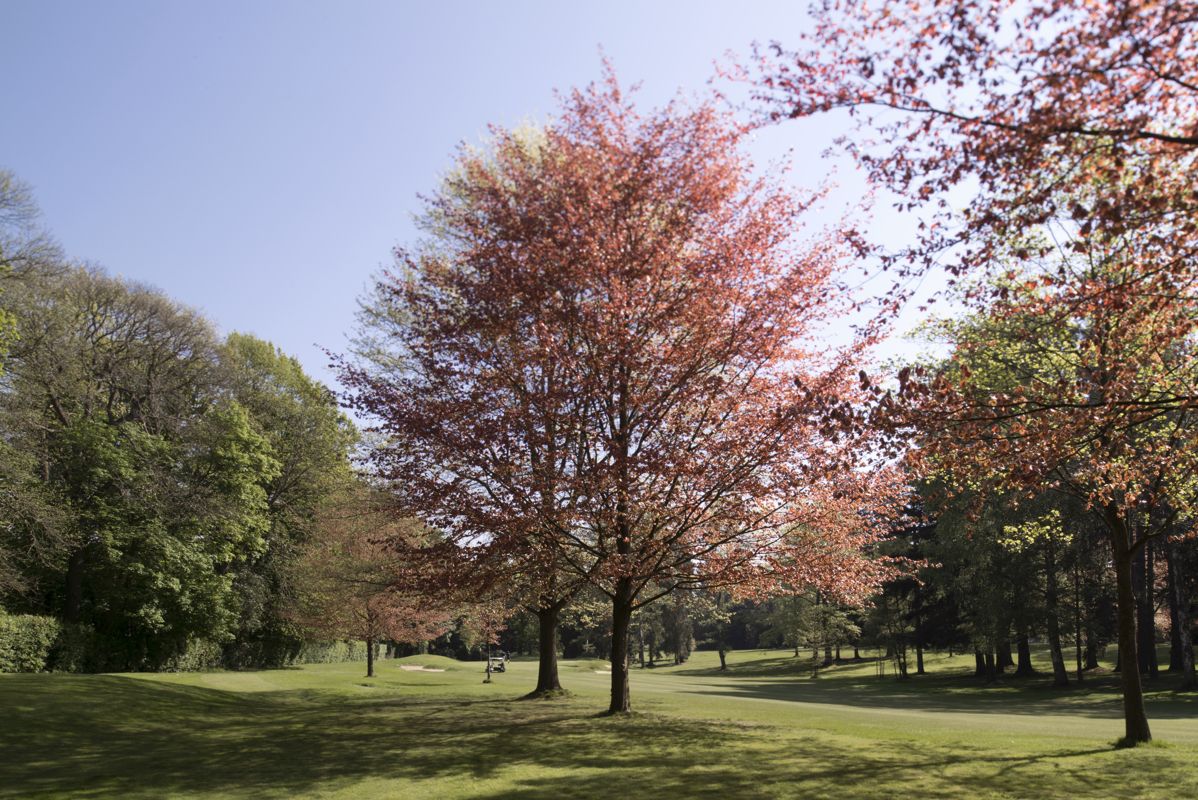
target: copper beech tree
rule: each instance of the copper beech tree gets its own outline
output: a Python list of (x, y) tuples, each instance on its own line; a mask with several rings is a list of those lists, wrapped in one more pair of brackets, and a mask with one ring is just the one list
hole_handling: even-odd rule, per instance
[[(1134, 598), (1130, 590), (1130, 561), (1161, 528), (1147, 522), (1188, 514), (1185, 481), (1192, 467), (1192, 417), (1198, 399), (1186, 352), (1194, 331), (1198, 272), (1198, 194), (1192, 178), (1198, 163), (1198, 9), (1193, 4), (1144, 0), (990, 0), (856, 3), (826, 0), (815, 8), (816, 27), (793, 51), (778, 45), (761, 57), (759, 82), (767, 116), (777, 119), (846, 110), (857, 119), (857, 136), (842, 141), (876, 183), (898, 194), (900, 209), (922, 212), (916, 243), (882, 257), (903, 275), (921, 274), (938, 264), (972, 280), (966, 297), (980, 313), (1041, 322), (1018, 331), (1017, 347), (1067, 353), (1068, 373), (1023, 372), (1001, 389), (965, 372), (952, 380), (902, 375), (900, 395), (908, 403), (923, 404), (918, 427), (927, 447), (965, 482), (1033, 490), (1068, 480), (1107, 524), (1117, 576), (1127, 744), (1150, 739), (1135, 664)], [(956, 187), (976, 193), (964, 209), (948, 193)], [(1059, 336), (1066, 330), (1073, 338), (1063, 347)]]
[(634, 610), (673, 590), (701, 585), (737, 587), (747, 593), (777, 584), (809, 584), (845, 598), (867, 593), (886, 572), (886, 564), (868, 557), (890, 495), (887, 472), (861, 469), (862, 446), (838, 434), (856, 388), (848, 373), (855, 348), (835, 349), (818, 337), (845, 305), (836, 277), (842, 246), (833, 234), (799, 247), (795, 237), (806, 203), (756, 177), (740, 149), (747, 132), (709, 105), (672, 105), (642, 116), (611, 77), (565, 97), (561, 114), (534, 137), (498, 130), (487, 153), (463, 150), (451, 178), (429, 202), (427, 247), (399, 255), (399, 267), (380, 281), (368, 324), (371, 357), (342, 369), (352, 405), (373, 420), (380, 442), (370, 456), (375, 471), (423, 521), (493, 568), (519, 563), (512, 581), (530, 580), (536, 594), (557, 581), (587, 580), (612, 601), (612, 713), (628, 711), (629, 622)]
[[(1060, 217), (1072, 221), (1081, 248), (1089, 234), (1113, 236), (1135, 231), (1151, 256), (1132, 285), (1144, 294), (1171, 288), (1169, 276), (1192, 276), (1198, 244), (1198, 192), (1191, 177), (1198, 166), (1198, 6), (1164, 0), (967, 0), (963, 2), (822, 0), (814, 5), (814, 28), (791, 50), (778, 43), (760, 55), (757, 83), (765, 115), (775, 120), (847, 110), (856, 121), (856, 135), (841, 140), (876, 183), (897, 193), (900, 209), (932, 208), (934, 215), (924, 219), (918, 245), (892, 261), (899, 267), (916, 271), (938, 262), (959, 273), (992, 264), (993, 244)], [(948, 190), (968, 183), (978, 191), (963, 211), (947, 197)]]

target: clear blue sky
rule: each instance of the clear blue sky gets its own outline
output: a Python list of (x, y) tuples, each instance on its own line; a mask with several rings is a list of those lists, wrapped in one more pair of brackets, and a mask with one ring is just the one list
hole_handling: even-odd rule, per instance
[[(644, 102), (656, 105), (678, 91), (700, 92), (727, 51), (747, 56), (752, 41), (791, 40), (804, 24), (803, 3), (629, 2), (577, 3), (485, 2), (447, 4), (384, 2), (57, 2), (53, 0), (3, 0), (0, 15), (5, 44), (0, 50), (0, 163), (34, 186), (47, 225), (71, 256), (154, 286), (206, 313), (223, 331), (247, 330), (299, 357), (311, 373), (331, 382), (320, 346), (340, 351), (352, 326), (356, 299), (396, 245), (411, 241), (418, 193), (433, 189), (459, 141), (478, 141), (489, 122), (513, 126), (554, 112), (553, 90), (587, 83), (599, 76), (601, 46), (624, 82), (642, 81)], [(763, 132), (755, 146), (763, 163), (795, 147), (795, 181), (813, 181), (826, 170), (817, 155), (828, 140), (829, 122)]]

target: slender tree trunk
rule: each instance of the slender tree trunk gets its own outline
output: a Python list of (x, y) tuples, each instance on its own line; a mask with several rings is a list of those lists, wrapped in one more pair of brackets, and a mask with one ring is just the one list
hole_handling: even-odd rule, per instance
[(367, 673), (366, 677), (371, 678), (375, 677), (374, 667), (375, 653), (375, 642), (370, 638), (366, 638), (367, 666)]
[(916, 675), (925, 675), (924, 652), (922, 642), (918, 637), (916, 643)]
[(1108, 508), (1106, 513), (1116, 574), (1119, 656), (1121, 664), (1120, 679), (1125, 720), (1125, 744), (1130, 746), (1152, 740), (1144, 705), (1140, 673), (1137, 667), (1136, 602), (1132, 579), (1132, 559), (1130, 532), (1125, 519), (1115, 510)]
[(1061, 644), (1056, 562), (1055, 555), (1055, 543), (1051, 535), (1047, 539), (1045, 554), (1046, 590), (1046, 609), (1051, 660), (1053, 667), (1053, 686), (1058, 687), (1067, 687), (1069, 682)]
[(562, 688), (559, 681), (557, 651), (558, 620), (561, 606), (559, 602), (536, 609), (539, 633), (538, 648), (538, 677), (536, 687), (529, 697), (537, 697), (561, 692)]
[(720, 671), (726, 671), (727, 667), (726, 662), (726, 649), (722, 646), (718, 649), (718, 654), (720, 662)]
[[(1170, 603), (1172, 615), (1173, 639), (1176, 643), (1172, 649), (1176, 653), (1177, 669), (1182, 675), (1182, 688), (1187, 690), (1198, 688), (1198, 677), (1195, 673), (1195, 664), (1190, 623), (1189, 601), (1185, 593), (1185, 584), (1179, 556), (1177, 552), (1178, 542), (1171, 538), (1166, 541), (1166, 550)], [(1171, 670), (1175, 655), (1171, 653)]]
[(623, 577), (618, 583), (613, 603), (611, 663), (612, 667), (611, 693), (608, 714), (628, 713), (631, 709), (630, 700), (628, 650), (629, 631), (633, 604), (631, 580)]
[(856, 643), (853, 649), (854, 650), (853, 661), (859, 661), (863, 659), (860, 653), (859, 647)]
[(989, 684), (997, 683), (998, 668), (997, 667), (997, 660), (994, 653), (988, 650), (984, 655), (985, 665), (985, 673)]
[(981, 678), (987, 676), (987, 669), (984, 654), (979, 650), (975, 650), (975, 677)]

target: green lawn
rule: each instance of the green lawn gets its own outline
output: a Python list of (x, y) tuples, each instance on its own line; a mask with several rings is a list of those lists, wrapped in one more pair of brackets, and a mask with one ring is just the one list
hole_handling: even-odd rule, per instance
[[(364, 679), (362, 664), (321, 665), (278, 671), (161, 675), (0, 675), (0, 798), (224, 798), (552, 798), (963, 797), (1198, 797), (1198, 695), (1174, 693), (1167, 677), (1150, 686), (1149, 712), (1159, 745), (1116, 751), (1110, 745), (1123, 732), (1114, 682), (1108, 676), (1089, 681), (1085, 689), (1052, 691), (1043, 677), (985, 688), (968, 677), (973, 657), (934, 657), (930, 674), (904, 683), (876, 677), (873, 663), (837, 666), (812, 679), (803, 660), (779, 651), (733, 653), (728, 674), (715, 671), (715, 654), (699, 653), (686, 665), (633, 672), (633, 716), (601, 717), (608, 678), (597, 661), (562, 662), (562, 681), (574, 695), (566, 700), (520, 701), (535, 682), (535, 662), (518, 662), (484, 686), (481, 666), (425, 657), (379, 662), (379, 678)], [(447, 668), (442, 672), (404, 671), (399, 664)]]

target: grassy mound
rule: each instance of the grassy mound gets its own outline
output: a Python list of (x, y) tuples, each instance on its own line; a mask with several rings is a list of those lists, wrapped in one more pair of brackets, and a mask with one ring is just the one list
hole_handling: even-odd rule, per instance
[(413, 655), (409, 656), (376, 662), (376, 666), (381, 666), (385, 669), (388, 665), (401, 666), (421, 666), (427, 669), (439, 669), (447, 671), (476, 668), (481, 672), (485, 667), (484, 662), (464, 662), (441, 655)]

